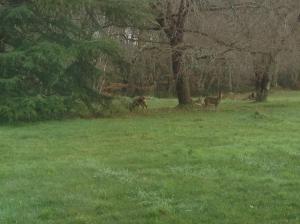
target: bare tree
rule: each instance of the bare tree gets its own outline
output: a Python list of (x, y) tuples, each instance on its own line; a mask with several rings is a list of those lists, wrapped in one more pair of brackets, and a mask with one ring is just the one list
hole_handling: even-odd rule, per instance
[[(296, 62), (299, 55), (299, 16), (300, 2), (296, 0), (218, 0), (208, 1), (196, 0), (157, 0), (150, 3), (154, 19), (149, 23), (145, 23), (144, 27), (131, 27), (128, 35), (128, 28), (118, 29), (117, 36), (125, 41), (121, 43), (127, 45), (129, 50), (130, 66), (132, 67), (130, 76), (136, 85), (147, 86), (154, 84), (170, 92), (170, 85), (174, 84), (179, 103), (183, 105), (191, 103), (191, 94), (199, 94), (199, 88), (204, 94), (211, 90), (217, 93), (217, 88), (226, 88), (231, 91), (242, 88), (257, 91), (257, 100), (262, 101), (267, 98), (270, 87), (277, 85), (279, 77), (278, 73), (283, 74), (284, 67), (291, 66), (290, 59), (294, 57), (293, 67), (296, 72), (299, 67)], [(285, 69), (287, 73), (291, 69)], [(169, 81), (170, 76), (173, 80)]]
[(182, 72), (182, 66), (183, 54), (184, 40), (186, 19), (190, 9), (190, 0), (168, 0), (164, 2), (158, 1), (153, 4), (156, 16), (156, 20), (160, 27), (160, 29), (164, 31), (171, 47), (171, 57), (173, 76), (175, 80), (176, 86), (176, 91), (178, 99), (180, 105), (183, 105), (191, 103), (191, 99), (189, 82), (189, 78), (186, 74)]

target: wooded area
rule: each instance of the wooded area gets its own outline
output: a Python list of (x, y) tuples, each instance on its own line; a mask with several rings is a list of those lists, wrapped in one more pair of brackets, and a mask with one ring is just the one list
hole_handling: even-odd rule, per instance
[(209, 1), (191, 0), (93, 0), (89, 1), (81, 0), (76, 1), (58, 0), (47, 1), (39, 0), (1, 0), (0, 6), (0, 121), (53, 119), (68, 116), (77, 116), (88, 114), (97, 116), (102, 115), (110, 108), (112, 99), (116, 96), (131, 96), (143, 95), (161, 97), (177, 97), (179, 105), (191, 104), (193, 96), (217, 95), (220, 90), (225, 93), (242, 92), (255, 92), (254, 96), (257, 101), (265, 101), (271, 88), (280, 88), (300, 89), (300, 0), (213, 0)]
[(300, 0), (0, 0), (0, 224), (228, 224), (300, 224), (300, 115)]

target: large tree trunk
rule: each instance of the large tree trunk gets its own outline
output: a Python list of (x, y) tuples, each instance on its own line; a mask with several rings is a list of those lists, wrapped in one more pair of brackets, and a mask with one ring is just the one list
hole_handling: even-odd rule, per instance
[[(0, 53), (1, 53), (5, 52), (5, 48), (4, 35), (0, 33)], [(1, 4), (0, 6), (1, 8)]]
[(256, 61), (255, 81), (256, 99), (257, 102), (261, 102), (266, 101), (268, 97), (271, 84), (272, 77), (271, 74), (271, 70), (273, 62), (274, 62), (273, 57), (271, 54), (265, 54), (257, 56), (258, 61)]
[[(184, 42), (184, 37), (185, 31), (184, 31), (186, 19), (190, 8), (190, 0), (182, 0), (178, 1), (168, 0), (167, 3), (166, 11), (158, 13), (157, 21), (166, 35), (169, 41), (171, 47), (172, 53), (171, 59), (173, 76), (176, 84), (176, 92), (178, 99), (179, 105), (184, 105), (189, 104), (192, 102), (190, 94), (189, 78), (187, 74), (184, 74), (182, 70), (183, 52), (182, 46)], [(154, 8), (157, 9), (157, 6), (154, 5)], [(160, 4), (158, 0), (158, 4)]]
[(179, 105), (186, 105), (191, 103), (192, 102), (191, 98), (189, 82), (189, 77), (185, 74), (182, 71), (182, 56), (183, 58), (182, 52), (173, 49), (172, 59), (172, 63), (173, 75), (176, 85), (176, 92), (178, 100)]
[(178, 99), (179, 105), (186, 105), (191, 103), (192, 102), (190, 93), (189, 78), (186, 76), (182, 76), (177, 79), (176, 86), (177, 97)]
[(260, 74), (256, 73), (256, 78), (255, 82), (256, 88), (256, 101), (261, 102), (266, 101), (268, 96), (270, 85), (270, 81), (268, 73), (266, 73)]

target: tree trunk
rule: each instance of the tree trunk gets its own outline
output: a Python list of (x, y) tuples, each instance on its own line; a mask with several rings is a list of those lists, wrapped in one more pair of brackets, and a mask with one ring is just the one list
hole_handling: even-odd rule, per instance
[(172, 60), (173, 77), (176, 82), (176, 92), (178, 100), (179, 105), (186, 105), (191, 103), (192, 102), (190, 93), (189, 78), (188, 76), (183, 73), (181, 69), (182, 67), (182, 56), (183, 58), (182, 52), (173, 49)]
[(177, 80), (176, 85), (177, 98), (178, 98), (179, 105), (186, 105), (191, 103), (192, 102), (190, 94), (190, 90), (189, 81), (188, 77), (184, 76), (180, 76)]
[(233, 86), (232, 77), (232, 73), (231, 69), (229, 69), (228, 74), (228, 88), (230, 92), (233, 92)]
[(157, 5), (153, 5), (154, 9), (158, 9), (158, 14), (157, 21), (166, 35), (169, 41), (172, 50), (172, 54), (171, 58), (173, 77), (175, 81), (176, 85), (176, 92), (178, 99), (179, 105), (186, 105), (192, 102), (190, 94), (190, 91), (188, 75), (183, 73), (182, 71), (183, 49), (178, 49), (183, 45), (184, 41), (184, 36), (185, 32), (184, 29), (187, 16), (190, 9), (190, 0), (180, 0), (178, 7), (174, 10), (175, 6), (177, 5), (176, 1), (169, 0), (166, 7), (165, 12), (160, 11), (159, 9), (160, 4), (158, 0)]
[(271, 84), (272, 77), (270, 74), (272, 73), (271, 69), (274, 62), (273, 57), (271, 54), (262, 54), (264, 55), (257, 56), (258, 60), (256, 65), (255, 80), (256, 100), (258, 102), (262, 102), (267, 100)]
[(0, 53), (1, 53), (5, 52), (5, 48), (4, 37), (3, 38), (0, 32)]
[(269, 75), (267, 73), (259, 74), (257, 72), (256, 77), (256, 96), (256, 101), (258, 102), (262, 102), (267, 100), (268, 95), (270, 86), (270, 82)]

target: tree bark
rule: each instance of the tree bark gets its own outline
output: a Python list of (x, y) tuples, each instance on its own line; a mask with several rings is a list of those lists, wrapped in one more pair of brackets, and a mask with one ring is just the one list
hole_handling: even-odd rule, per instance
[(256, 63), (255, 80), (256, 100), (258, 102), (262, 102), (266, 101), (268, 97), (271, 84), (272, 76), (270, 75), (271, 73), (272, 64), (274, 61), (273, 56), (270, 54), (265, 54), (257, 56), (258, 60)]
[(176, 86), (177, 97), (178, 99), (179, 105), (187, 105), (192, 103), (192, 102), (190, 94), (189, 77), (185, 76), (182, 76), (177, 79)]
[(186, 105), (192, 103), (190, 91), (189, 80), (188, 75), (182, 72), (183, 49), (179, 49), (182, 44), (183, 46), (185, 30), (184, 32), (186, 19), (189, 11), (190, 5), (190, 0), (180, 0), (178, 8), (175, 13), (173, 10), (175, 1), (169, 0), (167, 3), (167, 7), (166, 11), (158, 14), (157, 21), (162, 29), (166, 35), (169, 41), (171, 48), (172, 53), (171, 58), (173, 77), (175, 81), (176, 85), (176, 92), (178, 100), (179, 105)]
[(270, 84), (270, 81), (268, 73), (264, 72), (266, 73), (260, 74), (256, 73), (256, 81), (256, 100), (257, 102), (261, 102), (266, 101), (268, 96)]
[(191, 103), (192, 102), (191, 98), (189, 82), (189, 77), (185, 74), (182, 71), (182, 59), (183, 57), (182, 52), (176, 51), (173, 47), (172, 59), (172, 63), (173, 75), (176, 85), (176, 92), (178, 100), (179, 105), (186, 105)]

